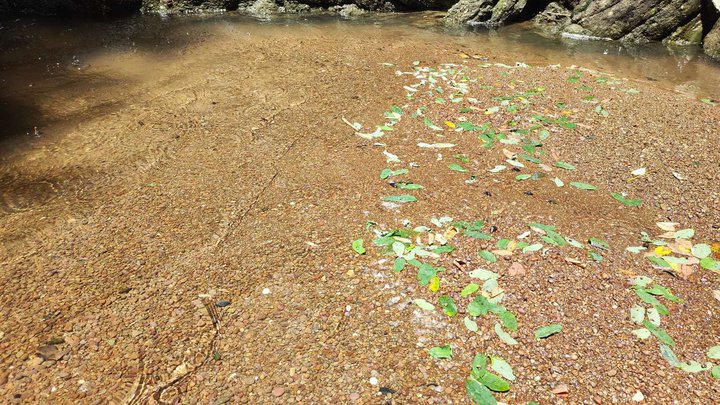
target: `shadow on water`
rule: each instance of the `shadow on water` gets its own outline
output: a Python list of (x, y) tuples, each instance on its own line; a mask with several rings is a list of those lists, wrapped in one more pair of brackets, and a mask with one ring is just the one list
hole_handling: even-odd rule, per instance
[[(374, 25), (390, 43), (395, 35), (412, 35), (422, 40), (435, 41), (450, 40), (498, 55), (507, 54), (509, 58), (522, 56), (522, 62), (533, 64), (574, 64), (637, 79), (657, 81), (664, 87), (693, 95), (716, 97), (720, 95), (720, 80), (713, 80), (720, 70), (695, 47), (667, 48), (660, 43), (634, 47), (614, 42), (580, 41), (547, 37), (538, 33), (527, 23), (517, 24), (495, 30), (477, 29), (449, 29), (441, 25), (442, 12), (422, 12), (398, 14), (374, 14), (355, 20), (343, 20), (331, 14), (278, 16), (268, 20), (255, 19), (239, 13), (229, 13), (218, 15), (167, 17), (141, 15), (98, 21), (58, 19), (22, 19), (0, 22), (0, 118), (0, 151), (9, 140), (22, 140), (50, 124), (60, 121), (67, 125), (83, 117), (92, 117), (95, 107), (97, 113), (107, 112), (111, 102), (87, 103), (85, 110), (69, 109), (58, 115), (64, 101), (68, 103), (86, 94), (99, 93), (122, 84), (117, 82), (118, 78), (86, 73), (87, 61), (98, 55), (149, 55), (153, 57), (182, 58), (182, 49), (208, 40), (219, 32), (239, 31), (262, 25), (292, 31), (308, 26), (319, 27), (330, 35), (340, 29), (347, 35), (348, 29), (355, 25)], [(58, 108), (48, 112), (46, 101), (51, 97)]]

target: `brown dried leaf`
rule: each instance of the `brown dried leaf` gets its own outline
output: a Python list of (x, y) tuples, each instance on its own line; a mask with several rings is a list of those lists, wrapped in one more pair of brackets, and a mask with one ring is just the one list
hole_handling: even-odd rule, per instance
[(564, 260), (570, 264), (576, 265), (582, 268), (586, 268), (586, 264), (579, 260), (568, 257), (564, 258)]
[(679, 277), (686, 280), (695, 272), (697, 268), (696, 266), (686, 265), (679, 265), (673, 272)]
[(692, 244), (689, 240), (683, 239), (679, 239), (674, 242), (667, 245), (668, 248), (672, 251), (676, 253), (688, 256), (692, 255), (691, 254)]
[(552, 393), (558, 395), (565, 395), (569, 393), (569, 388), (567, 384), (558, 384), (552, 391)]
[(508, 274), (511, 276), (515, 276), (522, 275), (526, 274), (526, 270), (522, 264), (515, 262), (516, 263), (512, 263), (508, 270)]
[(675, 226), (679, 224), (678, 223), (670, 222), (659, 222), (655, 224), (661, 229), (665, 231), (675, 232)]

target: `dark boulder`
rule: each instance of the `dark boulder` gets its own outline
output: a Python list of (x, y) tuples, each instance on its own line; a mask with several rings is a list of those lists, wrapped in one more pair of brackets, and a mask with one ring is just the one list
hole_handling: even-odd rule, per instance
[(446, 18), (446, 23), (453, 25), (474, 25), (497, 26), (518, 21), (524, 18), (530, 18), (535, 8), (544, 2), (539, 1), (517, 0), (459, 0), (456, 4), (451, 7)]
[(607, 38), (627, 40), (633, 42), (645, 42), (664, 39), (674, 32), (678, 27), (682, 27), (700, 13), (700, 0), (599, 0), (590, 2), (584, 9), (584, 3), (580, 3), (574, 10), (573, 21), (583, 27), (590, 35)]
[(716, 59), (720, 60), (720, 0), (704, 0), (703, 9), (702, 21), (704, 33), (703, 44), (703, 49), (706, 54)]
[(559, 2), (551, 2), (546, 8), (532, 19), (534, 25), (544, 31), (551, 34), (558, 34), (571, 24), (572, 11), (566, 7), (568, 6)]

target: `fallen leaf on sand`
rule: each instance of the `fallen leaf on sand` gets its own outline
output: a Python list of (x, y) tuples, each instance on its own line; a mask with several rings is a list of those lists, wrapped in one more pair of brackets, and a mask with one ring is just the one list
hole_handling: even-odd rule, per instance
[(585, 264), (579, 260), (567, 257), (563, 259), (567, 262), (567, 263), (579, 266), (580, 267), (585, 268), (586, 266), (586, 264)]
[(525, 268), (519, 263), (514, 263), (509, 267), (508, 271), (508, 275), (513, 276), (524, 275), (526, 272)]
[(678, 223), (670, 222), (659, 222), (655, 224), (661, 229), (665, 231), (670, 231), (674, 232), (675, 230), (675, 226), (679, 224)]
[(567, 384), (558, 384), (552, 391), (552, 393), (558, 395), (565, 395), (569, 393), (569, 388)]
[(674, 272), (675, 274), (681, 278), (686, 280), (696, 271), (696, 267), (695, 266), (687, 265), (680, 265)]
[(720, 290), (713, 290), (712, 295), (713, 293), (714, 298), (719, 301), (720, 301)]

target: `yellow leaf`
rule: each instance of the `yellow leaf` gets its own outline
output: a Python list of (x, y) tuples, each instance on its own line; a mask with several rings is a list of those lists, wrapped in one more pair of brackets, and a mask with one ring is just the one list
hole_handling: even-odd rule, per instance
[(449, 121), (445, 121), (445, 123), (449, 128), (454, 129), (456, 128), (456, 125), (453, 123)]
[(458, 232), (457, 228), (453, 226), (451, 226), (445, 231), (443, 236), (444, 236), (447, 241), (451, 241)]
[(654, 249), (655, 253), (661, 256), (663, 256), (667, 255), (671, 253), (671, 249), (666, 246), (659, 246)]
[(438, 277), (436, 276), (430, 280), (429, 287), (429, 289), (434, 292), (436, 292), (439, 290), (440, 286), (440, 281)]

